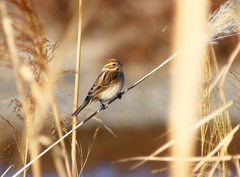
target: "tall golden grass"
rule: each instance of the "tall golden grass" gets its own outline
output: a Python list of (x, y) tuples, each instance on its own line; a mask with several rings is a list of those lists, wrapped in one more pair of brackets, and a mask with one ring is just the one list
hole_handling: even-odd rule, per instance
[[(51, 116), (47, 112), (48, 107), (51, 106), (52, 110), (52, 114), (55, 119), (55, 123), (57, 128), (59, 137), (62, 137), (62, 131), (60, 126), (58, 112), (53, 92), (54, 79), (51, 77), (58, 74), (50, 69), (49, 63), (53, 60), (57, 44), (50, 45), (48, 41), (45, 39), (44, 30), (39, 20), (37, 15), (32, 6), (31, 1), (23, 0), (22, 1), (14, 0), (10, 1), (1, 1), (1, 16), (3, 32), (5, 36), (4, 41), (2, 41), (1, 53), (6, 53), (10, 54), (3, 57), (9, 64), (13, 70), (20, 100), (16, 99), (13, 103), (15, 104), (15, 109), (22, 112), (21, 116), (18, 114), (17, 118), (19, 118), (23, 121), (25, 129), (23, 134), (16, 129), (15, 130), (9, 121), (8, 123), (13, 129), (15, 133), (18, 149), (24, 167), (27, 163), (28, 159), (34, 159), (39, 153), (43, 144), (42, 137), (39, 133), (44, 128), (51, 126), (47, 123)], [(65, 161), (65, 166), (67, 169), (67, 173), (70, 177), (70, 167), (65, 146), (64, 141), (61, 141), (61, 152)], [(40, 159), (33, 164), (32, 169), (34, 176), (41, 176)], [(26, 57), (20, 55), (18, 51), (25, 53)], [(22, 176), (26, 176), (27, 169), (25, 169)], [(59, 176), (66, 176), (64, 173)], [(55, 159), (60, 163), (60, 159)]]

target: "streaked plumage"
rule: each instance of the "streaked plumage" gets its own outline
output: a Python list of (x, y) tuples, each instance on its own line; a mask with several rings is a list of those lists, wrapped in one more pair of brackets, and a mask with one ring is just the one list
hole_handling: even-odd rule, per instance
[(110, 100), (120, 93), (123, 87), (125, 80), (124, 74), (122, 68), (123, 65), (117, 60), (115, 59), (109, 59), (106, 63), (93, 85), (89, 91), (87, 96), (82, 104), (72, 115), (73, 116), (77, 116), (81, 111), (83, 109), (89, 104), (90, 105), (96, 101), (100, 101), (103, 106), (102, 102), (106, 102)]

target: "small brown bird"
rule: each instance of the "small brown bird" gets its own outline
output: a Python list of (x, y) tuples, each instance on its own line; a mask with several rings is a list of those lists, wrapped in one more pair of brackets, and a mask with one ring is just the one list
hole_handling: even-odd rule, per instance
[(106, 106), (102, 103), (110, 100), (120, 93), (124, 85), (125, 79), (124, 73), (122, 69), (122, 65), (118, 60), (114, 59), (109, 59), (101, 71), (93, 85), (89, 91), (87, 96), (81, 106), (73, 113), (72, 112), (72, 116), (77, 116), (81, 111), (83, 109), (88, 105), (90, 105), (96, 101), (100, 101), (102, 106), (104, 107)]

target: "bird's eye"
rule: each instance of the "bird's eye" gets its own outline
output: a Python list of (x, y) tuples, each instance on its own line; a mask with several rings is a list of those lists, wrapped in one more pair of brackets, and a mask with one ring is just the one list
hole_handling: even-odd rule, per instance
[(116, 64), (112, 64), (112, 66), (116, 66)]

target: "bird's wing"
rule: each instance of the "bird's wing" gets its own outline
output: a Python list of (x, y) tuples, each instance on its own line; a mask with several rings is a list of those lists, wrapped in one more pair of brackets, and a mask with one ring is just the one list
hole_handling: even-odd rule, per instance
[(107, 88), (113, 84), (115, 84), (116, 79), (115, 79), (117, 76), (118, 75), (118, 71), (103, 71), (105, 72), (101, 72), (97, 78), (95, 82), (91, 88), (88, 94), (89, 97), (90, 95), (90, 97), (95, 95), (106, 90)]

